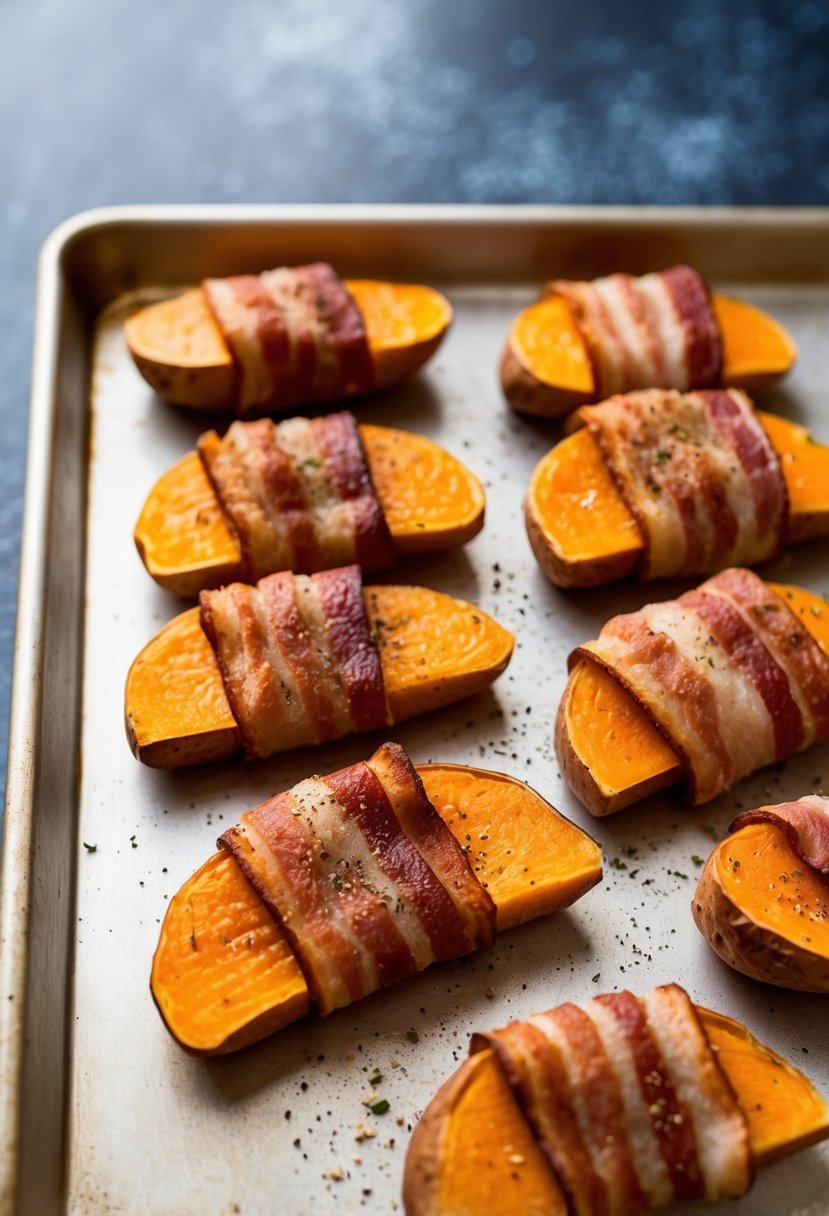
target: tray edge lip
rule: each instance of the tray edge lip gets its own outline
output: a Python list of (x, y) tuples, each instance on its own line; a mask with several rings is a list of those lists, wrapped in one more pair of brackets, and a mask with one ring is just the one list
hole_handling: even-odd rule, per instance
[(26, 1023), (24, 999), (27, 975), (27, 934), (17, 938), (13, 930), (29, 916), (36, 758), (42, 689), (46, 569), (49, 548), (48, 523), (51, 489), (49, 473), (54, 439), (56, 366), (60, 319), (67, 289), (62, 272), (67, 247), (86, 234), (125, 225), (266, 224), (451, 224), (489, 223), (494, 225), (577, 224), (584, 227), (601, 222), (622, 228), (646, 222), (658, 228), (694, 223), (704, 227), (747, 222), (760, 226), (829, 228), (829, 207), (579, 205), (575, 204), (401, 204), (397, 203), (253, 204), (175, 204), (119, 204), (81, 211), (60, 222), (43, 241), (38, 260), (24, 498), (10, 705), (7, 777), (0, 858), (0, 1172), (0, 1215), (14, 1212), (21, 1100), (20, 1081)]
[(8, 760), (0, 880), (0, 1077), (3, 1083), (0, 1099), (0, 1213), (14, 1211), (21, 1102), (20, 1084), (26, 1023), (25, 1006), (28, 934), (16, 932), (29, 916), (32, 871), (34, 802), (36, 787), (36, 754), (42, 698), (45, 595), (51, 479), (49, 475), (54, 439), (56, 358), (63, 294), (60, 273), (60, 242), (47, 241), (42, 248), (38, 262), (22, 530), (9, 723)]
[(799, 206), (685, 205), (681, 206), (594, 204), (503, 204), (355, 203), (259, 204), (172, 203), (168, 204), (121, 204), (84, 210), (66, 218), (47, 236), (41, 249), (41, 267), (51, 262), (57, 268), (64, 249), (78, 237), (96, 229), (116, 227), (127, 223), (153, 225), (168, 224), (221, 223), (242, 226), (252, 223), (306, 223), (312, 225), (327, 222), (349, 223), (384, 222), (391, 224), (415, 222), (467, 224), (474, 221), (498, 224), (576, 223), (588, 225), (601, 221), (626, 226), (648, 221), (659, 227), (694, 222), (706, 227), (736, 221), (787, 227), (793, 223), (821, 227), (829, 225), (829, 207)]

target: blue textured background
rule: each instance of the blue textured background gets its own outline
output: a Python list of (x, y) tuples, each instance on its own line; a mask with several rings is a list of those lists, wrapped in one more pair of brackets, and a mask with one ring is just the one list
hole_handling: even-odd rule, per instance
[(826, 204), (829, 198), (829, 4), (815, 0), (793, 3), (545, 0), (22, 0), (4, 0), (0, 22), (0, 417), (0, 757), (4, 758), (19, 541), (36, 251), (53, 226), (76, 211), (104, 204), (142, 202), (422, 201), (619, 203)]

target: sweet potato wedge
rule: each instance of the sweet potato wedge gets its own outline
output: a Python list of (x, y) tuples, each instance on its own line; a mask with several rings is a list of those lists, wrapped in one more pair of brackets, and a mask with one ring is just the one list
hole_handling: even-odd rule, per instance
[[(506, 398), (515, 410), (533, 416), (551, 418), (563, 416), (579, 406), (596, 399), (595, 379), (587, 349), (568, 302), (560, 296), (548, 296), (533, 304), (519, 314), (511, 325), (501, 360), (501, 384)], [(797, 349), (788, 332), (769, 315), (744, 301), (714, 294), (712, 301), (723, 345), (722, 383), (752, 391), (766, 387), (785, 375), (795, 361)]]
[[(525, 501), (525, 522), (532, 549), (544, 573), (555, 585), (567, 588), (585, 588), (617, 581), (635, 572), (643, 552), (639, 531), (603, 460), (594, 436), (583, 426), (558, 443), (535, 467)], [(795, 543), (829, 533), (829, 446), (816, 443), (806, 429), (774, 415), (760, 412), (759, 417), (780, 458), (789, 498), (786, 542)]]
[[(515, 643), (512, 635), (473, 605), (423, 587), (401, 586), (368, 586), (363, 591), (370, 627), (377, 640), (387, 697), (395, 723), (477, 693), (488, 687), (507, 666)], [(215, 655), (199, 623), (199, 609), (191, 609), (174, 618), (144, 647), (131, 666), (126, 681), (125, 712), (127, 734), (135, 756), (152, 767), (174, 768), (230, 758), (241, 751), (241, 739), (227, 700)]]
[[(142, 376), (162, 398), (177, 405), (205, 410), (225, 411), (232, 405), (237, 377), (228, 347), (207, 306), (201, 287), (141, 309), (125, 322), (125, 337), (131, 354)], [(414, 374), (435, 353), (452, 320), (452, 308), (445, 296), (427, 286), (395, 284), (371, 280), (349, 280), (345, 282), (363, 317), (374, 364), (376, 390), (387, 388)]]
[(731, 967), (757, 980), (787, 988), (812, 992), (829, 993), (829, 884), (802, 861), (781, 828), (770, 823), (752, 823), (738, 829), (712, 849), (701, 875), (691, 904), (695, 923), (714, 951)]
[[(525, 1216), (532, 1212), (548, 1216), (568, 1216), (566, 1199), (516, 1102), (491, 1049), (469, 1058), (437, 1093), (414, 1130), (407, 1157), (402, 1191), (406, 1216)], [(755, 1039), (741, 1022), (699, 1007), (703, 1027), (732, 1086), (748, 1121), (750, 1150), (755, 1165), (762, 1166), (829, 1137), (829, 1106), (802, 1073)]]
[[(201, 1055), (225, 1053), (247, 1045), (303, 1016), (312, 1007), (307, 987), (289, 942), (230, 854), (221, 851), (210, 858), (173, 898), (166, 913), (152, 967), (151, 990), (170, 1032), (186, 1048)], [(564, 818), (524, 783), (506, 775), (450, 764), (429, 764), (418, 768), (431, 801), (464, 848), (471, 844), (470, 861), (496, 903), (498, 930), (506, 930), (573, 903), (601, 879), (601, 849), (587, 834)]]
[[(563, 775), (575, 794), (592, 814), (602, 816), (619, 811), (645, 797), (682, 782), (684, 774), (683, 764), (637, 702), (605, 671), (589, 659), (580, 659), (573, 667), (558, 710), (555, 727), (555, 747)], [(823, 648), (829, 654), (829, 609), (823, 600), (809, 592), (793, 586), (769, 584), (796, 613)]]
[[(389, 526), (395, 551), (400, 557), (414, 556), (443, 548), (463, 545), (477, 534), (483, 525), (485, 500), (482, 484), (463, 464), (429, 438), (397, 429), (363, 424), (359, 428), (376, 493)], [(156, 582), (177, 595), (196, 596), (201, 589), (213, 588), (242, 577), (241, 550), (229, 527), (197, 452), (188, 453), (159, 478), (146, 500), (135, 528), (134, 538), (143, 563)]]

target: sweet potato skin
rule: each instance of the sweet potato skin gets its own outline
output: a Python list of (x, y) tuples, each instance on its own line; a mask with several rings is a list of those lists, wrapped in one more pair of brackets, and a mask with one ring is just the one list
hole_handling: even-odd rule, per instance
[(793, 990), (816, 993), (829, 993), (829, 957), (786, 938), (772, 929), (757, 922), (745, 909), (740, 907), (724, 888), (717, 864), (728, 846), (728, 838), (711, 851), (702, 872), (691, 905), (694, 921), (710, 946), (724, 962), (741, 973), (758, 981)]
[(508, 338), (502, 353), (499, 371), (502, 390), (509, 404), (516, 412), (539, 418), (560, 418), (586, 402), (590, 399), (583, 394), (544, 383), (533, 374), (520, 360)]

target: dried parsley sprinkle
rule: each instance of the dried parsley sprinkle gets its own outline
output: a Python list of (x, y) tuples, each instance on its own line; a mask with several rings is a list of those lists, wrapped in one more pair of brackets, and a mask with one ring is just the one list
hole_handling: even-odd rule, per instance
[(334, 873), (331, 880), (333, 886), (335, 890), (340, 891), (342, 890), (342, 881), (341, 877), (338, 873)]
[(414, 1044), (419, 1043), (419, 1035), (417, 1031), (412, 1028), (406, 1032), (406, 1037), (408, 1041)]
[(704, 859), (696, 854), (692, 854), (691, 859), (694, 865), (699, 866), (703, 865)]
[(614, 868), (618, 870), (627, 870), (627, 864), (619, 858), (615, 857), (610, 861), (610, 865)]
[(596, 973), (592, 978), (592, 983), (596, 983), (599, 981), (601, 973)]
[(383, 1075), (379, 1069), (375, 1068), (368, 1077), (369, 1084), (375, 1085), (383, 1080)]
[(369, 1108), (372, 1113), (376, 1115), (380, 1115), (386, 1113), (390, 1107), (390, 1102), (386, 1099), (381, 1099), (376, 1102), (370, 1104)]
[(89, 853), (95, 853), (97, 850), (97, 844), (89, 844), (84, 841), (83, 846), (87, 851)]
[(704, 825), (703, 831), (708, 835), (714, 840), (718, 839), (717, 838), (716, 830), (713, 825)]

